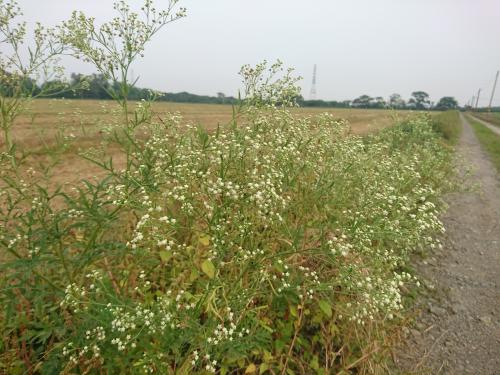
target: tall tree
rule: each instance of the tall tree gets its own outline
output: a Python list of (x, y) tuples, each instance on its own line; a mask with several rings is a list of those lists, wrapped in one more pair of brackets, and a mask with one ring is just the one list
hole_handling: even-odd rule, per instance
[(395, 93), (391, 95), (389, 99), (389, 103), (390, 107), (398, 109), (400, 109), (404, 108), (406, 103), (405, 102), (401, 95), (397, 93)]
[(458, 103), (456, 99), (454, 97), (446, 96), (440, 99), (436, 106), (436, 108), (440, 110), (455, 109), (458, 107)]
[(109, 94), (110, 84), (103, 74), (95, 74), (87, 75), (72, 73), (71, 76), (71, 86), (75, 86), (83, 82), (87, 82), (86, 83), (87, 90), (83, 90), (79, 92), (77, 96), (82, 98), (105, 99), (110, 99), (111, 97)]
[(430, 101), (429, 96), (426, 92), (422, 91), (416, 91), (411, 94), (412, 97), (409, 102), (414, 104), (415, 108), (418, 109), (428, 109), (430, 106)]
[(364, 108), (369, 108), (371, 104), (370, 104), (373, 99), (369, 96), (367, 95), (363, 95), (357, 98), (352, 101), (352, 105), (353, 107)]
[(371, 107), (374, 108), (385, 108), (387, 103), (385, 102), (384, 98), (379, 96), (375, 98), (371, 101)]

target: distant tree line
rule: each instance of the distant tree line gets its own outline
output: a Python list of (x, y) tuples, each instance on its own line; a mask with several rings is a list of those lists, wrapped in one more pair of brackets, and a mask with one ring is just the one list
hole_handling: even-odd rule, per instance
[[(237, 99), (233, 97), (227, 97), (222, 93), (218, 93), (216, 97), (210, 96), (192, 94), (187, 92), (173, 93), (165, 93), (155, 92), (149, 89), (134, 86), (130, 88), (128, 99), (134, 100), (148, 99), (155, 95), (157, 100), (162, 101), (185, 103), (227, 104), (237, 103)], [(64, 98), (95, 99), (111, 99), (109, 92), (113, 88), (118, 90), (117, 86), (112, 88), (112, 84), (102, 75), (98, 74), (85, 75), (73, 73), (69, 83), (70, 87), (86, 82), (86, 90), (70, 91), (59, 96)], [(49, 82), (46, 84), (52, 84)]]
[(372, 97), (368, 95), (362, 95), (353, 100), (340, 101), (306, 100), (298, 100), (302, 107), (329, 107), (352, 108), (383, 109), (391, 108), (396, 109), (437, 110), (455, 109), (459, 107), (457, 100), (453, 97), (447, 96), (440, 99), (437, 104), (431, 102), (428, 94), (423, 91), (416, 91), (411, 94), (410, 100), (406, 101), (404, 100), (401, 95), (396, 93), (391, 95), (387, 101), (382, 96)]
[[(63, 83), (60, 81), (48, 81), (39, 85), (34, 81), (30, 79), (23, 81), (24, 88), (23, 92), (28, 92), (34, 96), (44, 88), (68, 86), (68, 90), (61, 90), (50, 96), (56, 98), (79, 99), (89, 99), (106, 100), (111, 99), (110, 91), (114, 89), (119, 91), (119, 87), (115, 87), (101, 74), (95, 74), (87, 75), (72, 73), (69, 82)], [(157, 100), (162, 101), (185, 103), (227, 104), (235, 104), (239, 101), (234, 97), (226, 96), (222, 93), (218, 93), (217, 96), (196, 95), (187, 92), (173, 93), (159, 93), (149, 89), (136, 87), (135, 86), (130, 88), (128, 99), (135, 100), (148, 99), (155, 95)], [(7, 87), (2, 86), (0, 81), (0, 94), (6, 96), (12, 96)], [(82, 87), (83, 85), (86, 89), (71, 90), (72, 87)], [(83, 81), (86, 84), (82, 85)]]
[[(442, 110), (459, 108), (458, 102), (454, 97), (446, 96), (440, 99), (436, 104), (431, 102), (428, 94), (423, 91), (414, 91), (406, 102), (399, 93), (392, 94), (387, 101), (381, 96), (373, 97), (366, 95), (362, 95), (353, 100), (336, 101), (314, 100), (306, 100), (301, 96), (297, 98), (298, 104), (303, 107), (348, 108), (387, 109), (385, 108), (402, 109), (429, 110)], [(63, 93), (55, 93), (52, 97), (76, 99), (98, 99), (102, 100), (111, 99), (109, 92), (115, 87), (101, 74), (86, 75), (73, 73), (68, 83), (69, 87), (81, 87), (84, 81), (86, 90), (70, 90)], [(186, 92), (174, 93), (156, 93), (151, 90), (134, 86), (130, 88), (129, 99), (134, 100), (147, 99), (154, 95), (158, 101), (185, 103), (228, 104), (237, 104), (238, 98), (227, 96), (220, 92), (215, 96), (197, 95)], [(35, 95), (39, 90), (61, 85), (61, 81), (49, 81), (38, 85), (32, 80), (27, 80), (24, 84)], [(10, 94), (0, 83), (0, 93), (5, 96)]]

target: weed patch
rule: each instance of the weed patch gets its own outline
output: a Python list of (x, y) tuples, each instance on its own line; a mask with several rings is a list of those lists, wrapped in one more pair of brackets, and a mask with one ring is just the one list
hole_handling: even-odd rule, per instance
[[(403, 296), (420, 283), (407, 271), (410, 254), (423, 248), (442, 246), (434, 235), (445, 231), (438, 217), (443, 207), (441, 196), (449, 187), (451, 152), (436, 131), (436, 122), (427, 115), (415, 116), (378, 133), (363, 137), (351, 136), (348, 123), (327, 114), (311, 117), (294, 116), (287, 107), (294, 106), (300, 93), (291, 69), (285, 70), (281, 62), (241, 68), (245, 96), (234, 110), (230, 124), (211, 131), (185, 122), (177, 113), (157, 114), (153, 111), (154, 92), (149, 101), (129, 102), (131, 68), (155, 34), (166, 25), (185, 16), (185, 10), (170, 0), (166, 10), (159, 10), (148, 0), (137, 13), (122, 1), (115, 3), (117, 17), (99, 26), (94, 18), (76, 12), (47, 38), (39, 26), (38, 40), (41, 46), (55, 38), (60, 48), (46, 56), (54, 59), (63, 51), (91, 63), (110, 83), (108, 90), (121, 109), (105, 127), (94, 149), (79, 154), (100, 170), (92, 180), (82, 179), (71, 191), (50, 181), (57, 162), (73, 144), (74, 137), (61, 137), (44, 150), (49, 161), (36, 171), (30, 164), (30, 152), (11, 138), (11, 131), (32, 97), (24, 84), (37, 73), (21, 69), (20, 74), (3, 74), (2, 80), (14, 87), (0, 95), (5, 146), (0, 156), (0, 371), (4, 373), (74, 374), (104, 373), (221, 374), (238, 373), (307, 374), (387, 373), (385, 361), (392, 341), (391, 333), (404, 319)], [(22, 14), (14, 1), (0, 0), (0, 29), (18, 25), (6, 40), (15, 58), (23, 60), (18, 51), (26, 35), (24, 26), (13, 19)], [(454, 115), (447, 115), (437, 128), (448, 134)], [(110, 146), (119, 157), (107, 157)]]
[[(192, 373), (214, 372), (227, 373), (236, 369), (297, 373), (362, 372), (368, 364), (382, 372), (388, 329), (401, 317), (403, 291), (419, 282), (403, 270), (410, 254), (420, 247), (441, 246), (431, 235), (444, 231), (438, 216), (449, 171), (450, 154), (441, 146), (430, 119), (421, 116), (369, 137), (345, 137), (349, 125), (328, 115), (299, 120), (284, 109), (267, 109), (250, 114), (248, 123), (209, 133), (196, 127), (180, 132), (181, 118), (172, 115), (161, 123), (145, 125), (150, 136), (146, 141), (135, 140), (126, 171), (115, 171), (108, 162), (109, 176), (95, 183), (87, 181), (74, 195), (49, 194), (33, 179), (20, 187), (3, 189), (1, 246), (14, 260), (1, 264), (2, 364), (9, 371), (33, 369), (45, 373), (82, 371)], [(52, 209), (50, 202), (58, 197), (66, 201), (64, 209)]]

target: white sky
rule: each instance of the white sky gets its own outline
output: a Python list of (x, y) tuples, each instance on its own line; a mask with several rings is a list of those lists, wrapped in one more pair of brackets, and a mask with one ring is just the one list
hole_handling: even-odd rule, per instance
[[(313, 65), (318, 65), (317, 98), (329, 100), (353, 99), (362, 94), (387, 97), (395, 91), (407, 99), (412, 91), (421, 90), (428, 92), (434, 101), (445, 95), (455, 96), (463, 105), (480, 87), (484, 90), (479, 104), (487, 105), (496, 71), (500, 69), (500, 0), (251, 0), (181, 0), (181, 5), (188, 8), (188, 17), (168, 26), (156, 38), (146, 49), (146, 57), (134, 66), (134, 74), (140, 77), (139, 86), (171, 92), (187, 91), (192, 93), (214, 95), (218, 91), (235, 96), (240, 86), (238, 72), (241, 65), (280, 58), (289, 66), (295, 67), (298, 74), (304, 77), (302, 84), (304, 97), (308, 98), (311, 84)], [(111, 0), (19, 0), (28, 22), (40, 21), (47, 25), (54, 25), (70, 16), (71, 10), (82, 10), (100, 20), (108, 20), (113, 14)], [(73, 60), (66, 60), (65, 64), (69, 72), (92, 73), (92, 67)], [(500, 105), (500, 86), (493, 104)], [(140, 6), (141, 0), (129, 0), (133, 6)], [(162, 0), (156, 0), (157, 7), (161, 7)]]

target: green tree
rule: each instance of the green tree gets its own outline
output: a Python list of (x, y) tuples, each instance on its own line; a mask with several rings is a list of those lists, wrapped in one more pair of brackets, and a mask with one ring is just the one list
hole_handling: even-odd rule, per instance
[(454, 97), (446, 96), (440, 99), (436, 106), (436, 109), (443, 110), (451, 109), (455, 109), (458, 107), (458, 103), (456, 99)]
[(387, 104), (385, 101), (382, 97), (378, 96), (379, 97), (375, 97), (370, 103), (372, 108), (385, 108)]
[(422, 91), (416, 91), (411, 94), (411, 98), (409, 102), (410, 103), (417, 109), (428, 109), (430, 106), (430, 100), (429, 96), (426, 92)]
[(404, 100), (400, 94), (396, 93), (395, 93), (391, 95), (389, 99), (389, 105), (391, 108), (400, 109), (404, 108), (406, 104)]
[(87, 90), (81, 90), (75, 97), (85, 98), (90, 99), (107, 99), (111, 98), (108, 92), (110, 88), (109, 82), (103, 74), (95, 74), (87, 75), (72, 73), (71, 76), (71, 86), (74, 87), (86, 82)]
[(357, 98), (352, 101), (352, 105), (353, 107), (362, 108), (369, 108), (373, 99), (370, 96), (366, 95), (361, 95), (361, 96)]

